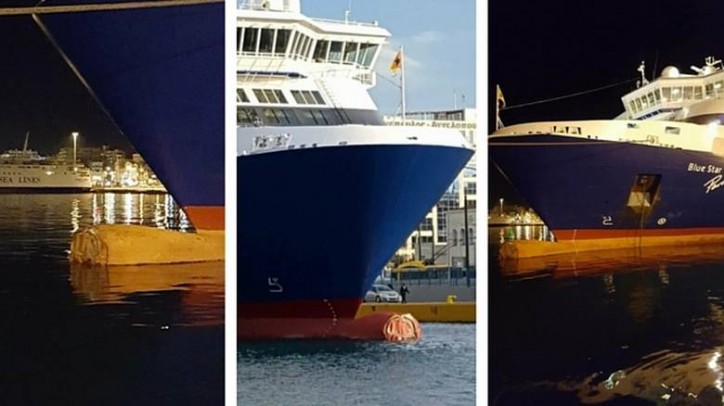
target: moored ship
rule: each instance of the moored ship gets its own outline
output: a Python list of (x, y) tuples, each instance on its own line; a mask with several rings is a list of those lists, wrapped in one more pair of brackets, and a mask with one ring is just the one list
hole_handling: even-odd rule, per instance
[(85, 166), (71, 165), (64, 165), (49, 163), (35, 151), (27, 148), (28, 136), (22, 150), (10, 150), (0, 155), (0, 192), (41, 192), (45, 193), (56, 192), (81, 192), (90, 191), (92, 185), (90, 171)]
[(692, 67), (694, 74), (681, 74), (674, 66), (666, 67), (658, 78), (650, 82), (642, 75), (638, 88), (622, 97), (625, 112), (612, 120), (528, 123), (501, 128), (489, 137), (490, 155), (493, 162), (546, 223), (558, 242), (589, 243), (589, 247), (600, 248), (721, 241), (724, 237), (724, 216), (718, 214), (724, 202), (724, 156), (724, 73), (721, 62), (710, 56), (703, 67)]
[(79, 0), (60, 5), (44, 4), (28, 12), (82, 83), (141, 155), (185, 212), (197, 230), (220, 230), (224, 227), (224, 0), (180, 0), (149, 2), (119, 1), (102, 1), (92, 4)]
[(286, 338), (379, 338), (385, 318), (355, 318), (358, 308), (375, 278), (396, 250), (471, 157), (473, 150), (457, 130), (384, 125), (367, 90), (377, 83), (373, 68), (389, 32), (375, 23), (320, 20), (301, 15), (299, 1), (271, 1), (251, 1), (243, 3), (237, 13), (237, 89), (239, 221), (238, 232), (238, 336), (243, 339)]

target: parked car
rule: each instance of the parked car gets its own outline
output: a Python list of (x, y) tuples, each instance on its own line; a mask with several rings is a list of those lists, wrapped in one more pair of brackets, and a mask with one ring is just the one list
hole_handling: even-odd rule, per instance
[(393, 302), (397, 303), (401, 302), (401, 297), (399, 293), (387, 286), (375, 284), (366, 294), (364, 300), (366, 302)]

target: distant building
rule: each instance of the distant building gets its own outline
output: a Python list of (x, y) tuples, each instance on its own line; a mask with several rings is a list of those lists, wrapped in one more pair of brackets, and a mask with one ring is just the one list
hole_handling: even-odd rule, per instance
[[(411, 234), (395, 255), (398, 262), (410, 259), (420, 259), (432, 263), (444, 265), (452, 265), (453, 256), (445, 254), (458, 244), (460, 240), (451, 238), (455, 228), (451, 228), (448, 222), (447, 212), (464, 208), (466, 199), (469, 215), (474, 216), (477, 199), (476, 160), (474, 155), (466, 166), (421, 223), (418, 229)], [(477, 116), (474, 107), (447, 111), (406, 113), (405, 126), (413, 126), (458, 129), (471, 144), (476, 147)], [(402, 116), (385, 116), (383, 119), (386, 125), (402, 125)], [(474, 266), (474, 261), (469, 264)]]

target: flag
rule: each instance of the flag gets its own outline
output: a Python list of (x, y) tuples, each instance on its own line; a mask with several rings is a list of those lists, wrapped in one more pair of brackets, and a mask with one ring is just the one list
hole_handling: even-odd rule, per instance
[(398, 73), (402, 66), (402, 51), (398, 50), (391, 64), (390, 65), (389, 69), (392, 74), (396, 74)]
[(503, 109), (506, 105), (505, 99), (501, 89), (499, 85), (496, 85), (496, 101), (498, 108), (499, 109)]

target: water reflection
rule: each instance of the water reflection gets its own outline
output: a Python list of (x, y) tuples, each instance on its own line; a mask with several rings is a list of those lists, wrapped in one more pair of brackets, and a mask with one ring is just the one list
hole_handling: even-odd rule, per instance
[(554, 237), (546, 225), (510, 225), (512, 226), (496, 227), (489, 227), (489, 241), (496, 241), (501, 245), (507, 241), (520, 240), (554, 241)]
[[(93, 195), (92, 201), (93, 225), (102, 224), (128, 224), (147, 225), (162, 229), (173, 229), (181, 231), (192, 231), (192, 226), (187, 217), (179, 208), (170, 195), (166, 194), (118, 193), (98, 193)], [(152, 217), (148, 215), (152, 213)]]
[[(174, 325), (222, 325), (224, 321), (224, 262), (206, 263), (132, 266), (111, 266), (113, 267), (71, 265), (70, 280), (74, 293), (86, 304), (92, 305), (105, 304), (137, 304), (141, 300), (146, 301), (154, 297), (159, 298), (163, 296), (175, 298), (178, 302), (174, 308), (177, 313), (174, 317)], [(149, 324), (148, 315), (146, 311), (142, 321), (134, 321), (136, 325)]]

